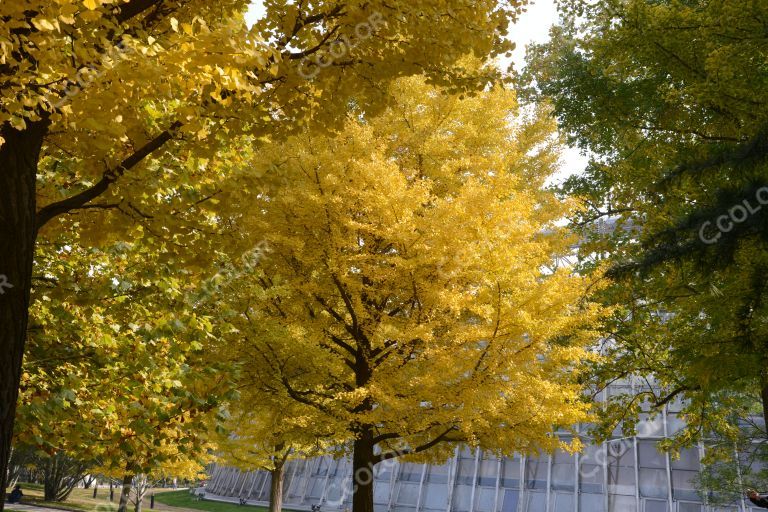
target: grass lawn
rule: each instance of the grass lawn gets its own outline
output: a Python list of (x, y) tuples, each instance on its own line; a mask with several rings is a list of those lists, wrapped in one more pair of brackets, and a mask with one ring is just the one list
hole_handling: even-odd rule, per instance
[[(120, 490), (117, 486), (114, 491), (115, 502), (109, 502), (109, 488), (104, 486), (98, 487), (97, 498), (93, 499), (93, 488), (89, 489), (75, 488), (65, 502), (47, 502), (43, 500), (44, 493), (41, 485), (37, 484), (21, 483), (23, 494), (22, 503), (24, 503), (65, 510), (81, 512), (115, 512), (118, 507)], [(160, 488), (154, 490), (156, 497), (165, 492), (173, 490)], [(144, 509), (149, 511), (149, 492), (144, 503)], [(5, 507), (12, 510), (14, 505), (10, 504)], [(10, 488), (5, 492), (11, 492)]]
[(267, 508), (258, 506), (248, 505), (241, 506), (237, 504), (210, 500), (199, 500), (194, 496), (190, 494), (189, 490), (181, 490), (177, 491), (165, 492), (161, 494), (156, 494), (155, 499), (157, 503), (161, 503), (169, 506), (200, 510), (211, 512), (267, 512)]
[[(117, 512), (120, 488), (115, 487), (114, 502), (109, 501), (109, 487), (98, 487), (97, 498), (93, 499), (93, 489), (87, 489), (75, 488), (65, 502), (47, 502), (43, 500), (43, 492), (42, 485), (21, 483), (24, 496), (21, 503), (32, 504), (50, 508), (79, 512)], [(165, 507), (176, 507), (189, 510), (199, 510), (209, 512), (268, 512), (267, 508), (259, 506), (247, 505), (241, 506), (237, 504), (210, 500), (197, 500), (187, 489), (181, 490), (176, 490), (165, 488), (149, 490), (144, 500), (143, 507), (143, 512), (150, 512), (150, 496), (153, 491), (155, 495), (156, 508), (169, 510)], [(13, 504), (5, 506), (8, 510), (13, 510)], [(133, 506), (129, 502), (129, 512), (133, 512)]]

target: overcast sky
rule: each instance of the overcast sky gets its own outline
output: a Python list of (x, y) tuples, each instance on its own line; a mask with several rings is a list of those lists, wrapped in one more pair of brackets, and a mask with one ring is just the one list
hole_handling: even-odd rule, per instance
[[(558, 19), (557, 11), (554, 0), (534, 0), (517, 23), (511, 27), (509, 38), (517, 44), (511, 60), (515, 63), (516, 70), (523, 66), (526, 45), (532, 42), (543, 42), (547, 40), (549, 29)], [(574, 149), (570, 149), (565, 152), (562, 164), (561, 172), (556, 181), (582, 170), (586, 163), (586, 158)], [(246, 21), (251, 24), (265, 13), (262, 0), (254, 0), (246, 16)]]
[[(515, 69), (520, 69), (524, 66), (525, 46), (531, 43), (539, 43), (547, 41), (549, 37), (549, 28), (559, 20), (555, 0), (533, 0), (533, 4), (529, 6), (527, 11), (523, 14), (518, 22), (511, 27), (509, 37), (517, 44), (511, 60), (515, 63)], [(587, 157), (583, 155), (576, 148), (568, 148), (564, 152), (561, 162), (561, 170), (551, 182), (560, 182), (569, 176), (580, 172), (586, 167)]]
[(512, 59), (518, 69), (523, 65), (526, 45), (532, 42), (540, 43), (547, 40), (549, 29), (558, 19), (557, 11), (554, 0), (534, 0), (533, 4), (528, 6), (527, 11), (522, 15), (520, 20), (512, 26), (509, 35), (510, 39), (516, 43), (516, 48)]

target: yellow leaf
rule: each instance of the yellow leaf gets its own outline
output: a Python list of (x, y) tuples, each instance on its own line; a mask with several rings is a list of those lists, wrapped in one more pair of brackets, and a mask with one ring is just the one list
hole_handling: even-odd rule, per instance
[(83, 4), (86, 8), (90, 10), (94, 10), (98, 8), (100, 4), (99, 0), (83, 0)]
[(52, 31), (56, 29), (56, 27), (50, 20), (46, 19), (34, 19), (32, 22), (35, 27), (39, 30), (43, 30)]
[(18, 130), (24, 130), (26, 127), (26, 123), (24, 118), (17, 116), (12, 116), (10, 120), (10, 123), (12, 127)]
[(67, 15), (67, 16), (75, 14), (79, 9), (79, 7), (75, 4), (65, 4), (60, 7), (59, 12), (60, 15)]
[(88, 22), (97, 20), (101, 18), (101, 13), (96, 10), (91, 10), (80, 13), (79, 18), (84, 21)]

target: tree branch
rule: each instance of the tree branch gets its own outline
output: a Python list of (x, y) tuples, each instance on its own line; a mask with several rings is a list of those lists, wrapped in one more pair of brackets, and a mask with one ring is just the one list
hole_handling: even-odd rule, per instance
[(75, 209), (82, 208), (90, 202), (107, 191), (111, 185), (128, 170), (133, 168), (148, 156), (161, 147), (173, 137), (173, 132), (181, 126), (181, 122), (176, 121), (168, 128), (121, 162), (116, 168), (105, 171), (100, 181), (91, 187), (81, 192), (63, 200), (46, 205), (37, 212), (36, 226), (37, 230), (56, 217)]
[(386, 440), (401, 438), (402, 437), (400, 434), (394, 433), (388, 433), (384, 434), (381, 434), (373, 438), (372, 441), (374, 445)]
[(116, 16), (116, 21), (119, 23), (123, 23), (137, 16), (152, 7), (157, 6), (163, 3), (163, 0), (132, 0), (119, 6), (119, 12)]
[(374, 464), (382, 461), (400, 457), (406, 455), (418, 453), (426, 450), (440, 443), (440, 442), (449, 441), (448, 436), (449, 438), (450, 433), (459, 429), (455, 426), (451, 426), (445, 431), (430, 441), (415, 448), (411, 449), (396, 450), (378, 455), (374, 459)]
[(655, 401), (651, 406), (654, 408), (659, 408), (665, 405), (674, 399), (679, 395), (687, 391), (695, 391), (700, 390), (700, 386), (680, 386), (673, 390), (666, 396)]

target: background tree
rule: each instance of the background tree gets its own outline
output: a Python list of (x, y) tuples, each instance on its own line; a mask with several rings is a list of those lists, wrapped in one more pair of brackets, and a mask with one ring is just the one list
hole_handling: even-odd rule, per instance
[(119, 478), (123, 483), (117, 512), (126, 511), (132, 504), (134, 512), (141, 512), (148, 492), (170, 476), (195, 481), (205, 476), (205, 467), (203, 463), (209, 460), (185, 458), (174, 462), (161, 462), (154, 467), (152, 473), (138, 473), (129, 478), (126, 473), (119, 473)]
[[(616, 285), (607, 288), (602, 300), (619, 305), (606, 328), (611, 341), (604, 346), (607, 357), (594, 374), (598, 387), (627, 374), (648, 376), (648, 384), (635, 395), (613, 397), (603, 434), (613, 429), (611, 423), (625, 418), (630, 431), (639, 411), (658, 411), (673, 399), (684, 398), (686, 427), (675, 436), (676, 445), (690, 444), (707, 434), (733, 445), (741, 436), (739, 425), (755, 412), (768, 418), (768, 382), (765, 279), (768, 217), (756, 194), (768, 177), (766, 134), (766, 77), (763, 59), (768, 42), (762, 21), (768, 16), (766, 3), (735, 0), (718, 2), (690, 1), (610, 0), (592, 3), (575, 0), (562, 2), (563, 24), (552, 31), (552, 42), (532, 48), (524, 81), (532, 86), (533, 98), (551, 100), (558, 121), (571, 140), (592, 153), (593, 159), (586, 171), (568, 182), (567, 190), (585, 199), (585, 208), (573, 219), (590, 241), (584, 252), (610, 257), (614, 268), (609, 274)], [(726, 221), (719, 230), (716, 222), (722, 215)], [(740, 220), (728, 219), (735, 211)], [(765, 439), (764, 424), (758, 427)]]
[(51, 456), (42, 457), (38, 458), (38, 463), (43, 475), (44, 493), (44, 501), (64, 501), (68, 498), (72, 491), (82, 480), (90, 461), (84, 461), (72, 459), (61, 452), (57, 452)]
[[(501, 37), (520, 6), (519, 2), (471, 1), (430, 2), (302, 3), (279, 1), (266, 3), (266, 15), (249, 31), (241, 20), (247, 1), (157, 0), (21, 0), (0, 5), (0, 170), (0, 272), (3, 286), (0, 302), (0, 394), (0, 473), (5, 476), (26, 335), (35, 240), (44, 226), (46, 236), (66, 223), (60, 215), (77, 213), (80, 218), (108, 211), (124, 222), (136, 216), (154, 215), (136, 203), (137, 197), (170, 206), (175, 196), (164, 193), (163, 177), (144, 162), (167, 151), (184, 160), (194, 153), (209, 156), (234, 133), (247, 133), (257, 137), (277, 136), (310, 124), (326, 129), (333, 126), (353, 93), (358, 104), (375, 108), (381, 84), (393, 76), (427, 71), (433, 80), (462, 89), (481, 87), (492, 77), (470, 75), (454, 62), (465, 53), (498, 55), (511, 47)], [(205, 164), (191, 174), (176, 175), (187, 187), (188, 208), (202, 210), (197, 185), (211, 185)], [(326, 67), (307, 80), (307, 57), (317, 58)], [(101, 226), (109, 226), (114, 218), (106, 215)], [(335, 58), (341, 46), (347, 49), (343, 58)], [(175, 233), (174, 222), (167, 222), (168, 233)], [(61, 160), (75, 164), (60, 167)], [(164, 210), (172, 217), (176, 208)], [(106, 228), (94, 232), (110, 235)]]
[(29, 469), (35, 457), (34, 449), (32, 447), (24, 446), (13, 446), (12, 453), (8, 468), (7, 484), (7, 488), (13, 488), (15, 486), (25, 473), (29, 475)]
[[(245, 471), (263, 470), (270, 473), (270, 484), (269, 507), (270, 512), (280, 512), (282, 508), (284, 475), (285, 465), (291, 459), (317, 456), (334, 450), (334, 432), (315, 421), (314, 411), (302, 404), (273, 400), (274, 397), (264, 393), (255, 394), (246, 389), (238, 396), (238, 400), (229, 405), (229, 420), (223, 424), (224, 438), (217, 443), (217, 460), (224, 464), (235, 466)], [(247, 367), (240, 371), (248, 373)]]
[[(175, 277), (177, 270), (147, 238), (131, 244), (119, 243), (104, 249), (87, 248), (62, 235), (57, 244), (41, 246), (37, 261), (38, 279), (48, 285), (35, 288), (39, 295), (32, 312), (36, 321), (31, 329), (18, 415), (16, 443), (29, 445), (55, 462), (63, 453), (81, 465), (80, 473), (90, 469), (119, 476), (130, 484), (138, 474), (158, 475), (159, 468), (177, 465), (199, 468), (208, 455), (207, 426), (231, 388), (230, 381), (219, 369), (220, 365), (202, 352), (203, 343), (212, 330), (210, 321), (193, 313)], [(136, 506), (140, 508), (144, 492), (139, 492)]]
[(376, 117), (353, 111), (342, 134), (332, 138), (303, 133), (258, 155), (256, 166), (273, 164), (273, 173), (284, 185), (266, 193), (250, 186), (233, 193), (233, 199), (251, 204), (250, 216), (241, 220), (244, 231), (268, 243), (269, 251), (252, 274), (232, 283), (230, 308), (235, 331), (227, 347), (251, 366), (252, 390), (306, 406), (314, 424), (322, 424), (347, 441), (355, 472), (354, 512), (371, 512), (373, 504), (372, 471), (380, 461), (406, 456), (438, 460), (451, 454), (450, 442), (479, 446), (503, 454), (551, 450), (563, 443), (553, 434), (555, 426), (567, 427), (587, 418), (588, 404), (582, 402), (576, 376), (592, 334), (582, 328), (596, 317), (596, 308), (580, 301), (588, 283), (557, 258), (567, 256), (574, 239), (555, 224), (571, 208), (544, 188), (544, 181), (557, 169), (558, 147), (551, 123), (541, 111), (529, 120), (519, 117), (514, 93), (499, 88), (462, 99), (415, 78), (400, 80), (391, 90), (390, 107)]

